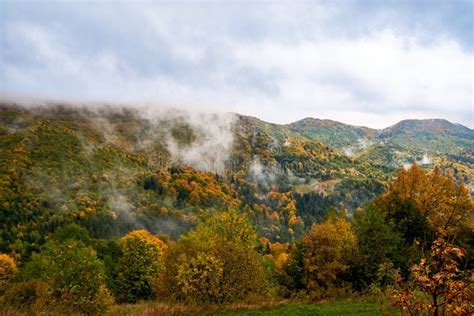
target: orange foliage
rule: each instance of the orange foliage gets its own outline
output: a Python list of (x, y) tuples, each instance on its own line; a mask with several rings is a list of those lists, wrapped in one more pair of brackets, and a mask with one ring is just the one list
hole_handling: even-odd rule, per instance
[(457, 185), (452, 179), (441, 175), (438, 169), (428, 174), (421, 168), (414, 164), (409, 170), (401, 170), (397, 175), (396, 179), (391, 184), (388, 192), (380, 198), (379, 203), (390, 205), (391, 200), (398, 198), (414, 202), (417, 208), (422, 214), (428, 218), (429, 223), (441, 233), (451, 235), (455, 234), (463, 225), (473, 225), (472, 220), (474, 213), (474, 204), (468, 190), (463, 184)]
[[(431, 256), (429, 259), (423, 258), (420, 263), (412, 267), (412, 280), (406, 289), (399, 291), (394, 291), (393, 295), (396, 300), (394, 304), (402, 310), (407, 311), (411, 314), (423, 311), (427, 311), (433, 315), (471, 315), (474, 311), (470, 303), (473, 298), (472, 293), (469, 287), (468, 275), (464, 272), (460, 270), (460, 262), (466, 255), (466, 251), (460, 248), (446, 242), (441, 238), (433, 242)], [(419, 297), (415, 295), (415, 289), (420, 289), (424, 295)]]
[(162, 170), (156, 175), (155, 180), (157, 184), (159, 193), (170, 196), (178, 200), (186, 201), (189, 205), (196, 206), (202, 205), (207, 207), (216, 206), (237, 206), (240, 202), (236, 198), (236, 194), (227, 183), (217, 178), (214, 174), (206, 172), (202, 172), (189, 167), (182, 166), (173, 170)]
[(18, 270), (15, 262), (14, 259), (9, 256), (5, 254), (0, 254), (0, 290), (2, 290), (5, 285), (12, 279), (15, 277), (18, 272)]

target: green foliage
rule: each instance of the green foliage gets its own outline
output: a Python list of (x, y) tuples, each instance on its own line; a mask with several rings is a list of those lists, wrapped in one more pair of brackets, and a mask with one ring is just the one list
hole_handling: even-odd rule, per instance
[(403, 200), (399, 198), (394, 198), (389, 205), (378, 205), (385, 211), (387, 218), (392, 224), (394, 228), (401, 236), (406, 246), (411, 246), (416, 241), (430, 243), (432, 242), (433, 230), (429, 224), (427, 217), (422, 214), (417, 208), (414, 202), (409, 200)]
[(470, 129), (458, 124), (453, 124), (445, 120), (405, 120), (398, 123), (393, 126), (382, 131), (381, 138), (408, 149), (417, 149), (421, 148), (425, 150), (444, 153), (459, 153), (464, 147), (473, 147), (473, 136), (474, 132)]
[(290, 295), (306, 289), (305, 277), (304, 260), (306, 250), (306, 246), (301, 243), (296, 243), (291, 250), (289, 258), (285, 264), (283, 268), (283, 273), (279, 274), (279, 279), (280, 283), (288, 289), (290, 292), (285, 294)]
[(366, 141), (375, 141), (376, 131), (365, 127), (352, 126), (329, 120), (323, 120), (307, 118), (293, 123), (289, 126), (291, 130), (297, 132), (310, 139), (318, 141), (331, 146), (341, 151), (356, 143), (362, 139)]
[(65, 242), (68, 240), (75, 240), (81, 242), (85, 245), (91, 245), (92, 241), (88, 231), (83, 227), (79, 225), (75, 224), (70, 224), (66, 226), (58, 228), (54, 233), (53, 239), (59, 242)]
[(272, 308), (256, 310), (217, 313), (217, 315), (238, 315), (242, 316), (265, 315), (273, 315), (284, 316), (288, 315), (315, 316), (333, 316), (350, 315), (371, 316), (380, 315), (380, 312), (378, 304), (372, 302), (356, 301), (335, 301), (331, 302), (325, 302), (313, 304), (284, 304), (280, 306)]
[(234, 211), (218, 213), (200, 223), (195, 230), (182, 237), (179, 242), (171, 246), (167, 254), (165, 275), (160, 284), (163, 293), (175, 298), (196, 302), (227, 302), (245, 299), (251, 296), (266, 294), (268, 284), (263, 264), (263, 260), (257, 252), (256, 234), (249, 222), (244, 216)]
[[(473, 202), (462, 182), (469, 183), (472, 174), (472, 131), (446, 122), (434, 121), (404, 122), (381, 132), (334, 122), (308, 119), (288, 125), (276, 125), (241, 116), (231, 125), (234, 143), (230, 153), (232, 164), (220, 175), (181, 165), (168, 151), (170, 141), (183, 150), (208, 137), (182, 119), (163, 119), (158, 123), (141, 117), (134, 110), (93, 111), (58, 106), (32, 110), (0, 105), (0, 252), (11, 254), (23, 268), (18, 279), (5, 258), (0, 255), (0, 287), (5, 290), (5, 304), (36, 309), (49, 304), (64, 307), (63, 312), (101, 313), (110, 302), (106, 286), (121, 303), (157, 297), (156, 292), (180, 300), (196, 302), (234, 302), (270, 294), (277, 279), (288, 297), (307, 290), (316, 297), (329, 297), (341, 289), (352, 287), (359, 290), (390, 285), (398, 271), (406, 278), (410, 275), (409, 267), (420, 259), (433, 240), (442, 235), (469, 250), (474, 246)], [(427, 171), (417, 167), (400, 171), (390, 183), (396, 169), (403, 163), (419, 161), (427, 149), (437, 169)], [(341, 214), (331, 214), (333, 208), (346, 209), (353, 218), (352, 226)], [(468, 252), (466, 262), (460, 269), (473, 269), (472, 252)], [(374, 198), (362, 211), (357, 210)], [(145, 229), (161, 237), (137, 229)]]
[(192, 257), (187, 260), (183, 257), (180, 264), (176, 267), (178, 273), (176, 277), (177, 285), (181, 290), (182, 294), (188, 299), (193, 299), (197, 301), (210, 301), (219, 300), (223, 295), (220, 284), (223, 277), (224, 266), (222, 261), (211, 255), (200, 251), (195, 257)]
[(357, 290), (361, 290), (377, 281), (379, 269), (382, 265), (390, 264), (394, 262), (396, 266), (406, 268), (407, 263), (402, 246), (403, 245), (401, 236), (394, 230), (394, 228), (387, 220), (384, 213), (377, 209), (374, 204), (369, 204), (366, 208), (355, 213), (353, 223), (354, 232), (357, 236), (359, 253), (351, 259), (351, 275), (352, 281)]
[(199, 224), (195, 231), (189, 233), (188, 236), (183, 237), (183, 240), (190, 239), (198, 239), (197, 234), (203, 239), (208, 238), (207, 242), (217, 243), (217, 241), (223, 241), (239, 244), (246, 248), (254, 249), (257, 245), (257, 235), (253, 227), (248, 218), (234, 209), (231, 210), (214, 214), (209, 217)]
[(104, 267), (102, 262), (97, 259), (95, 251), (91, 248), (85, 246), (80, 242), (73, 240), (67, 240), (63, 242), (53, 241), (48, 242), (44, 247), (41, 254), (33, 254), (31, 261), (25, 266), (23, 276), (26, 279), (32, 280), (37, 279), (46, 281), (51, 290), (52, 298), (60, 305), (78, 312), (87, 313), (101, 313), (111, 304), (112, 300), (104, 284)]
[(163, 264), (163, 253), (166, 247), (164, 243), (157, 237), (144, 230), (132, 231), (119, 240), (119, 245), (122, 252), (115, 270), (115, 288), (117, 300), (121, 302), (135, 302), (141, 299), (149, 299), (154, 297), (152, 286), (160, 274)]
[(108, 240), (100, 239), (94, 241), (94, 246), (96, 250), (98, 258), (104, 262), (105, 272), (105, 282), (108, 289), (113, 293), (117, 293), (117, 283), (115, 279), (115, 273), (119, 259), (121, 255), (121, 249), (117, 239), (113, 238)]

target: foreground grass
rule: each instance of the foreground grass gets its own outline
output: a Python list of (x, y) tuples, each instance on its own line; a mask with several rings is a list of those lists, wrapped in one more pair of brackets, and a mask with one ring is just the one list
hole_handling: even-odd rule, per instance
[(228, 315), (313, 315), (330, 315), (382, 315), (379, 304), (375, 302), (357, 301), (341, 301), (310, 303), (297, 303), (286, 301), (279, 301), (277, 302), (267, 302), (260, 304), (237, 304), (204, 306), (157, 303), (147, 303), (131, 305), (126, 305), (114, 306), (110, 312), (110, 315), (180, 315), (184, 314), (189, 315), (202, 315), (206, 314), (227, 316)]
[(326, 316), (337, 315), (381, 315), (378, 305), (374, 303), (354, 302), (346, 302), (336, 302), (312, 304), (290, 304), (278, 306), (278, 307), (265, 310), (256, 310), (240, 311), (219, 313), (216, 315), (292, 315), (322, 315)]

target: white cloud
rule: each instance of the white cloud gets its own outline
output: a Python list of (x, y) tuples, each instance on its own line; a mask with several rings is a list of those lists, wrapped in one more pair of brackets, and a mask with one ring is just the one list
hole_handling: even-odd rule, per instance
[[(472, 102), (472, 75), (466, 70), (472, 67), (472, 56), (463, 51), (456, 43), (447, 39), (442, 39), (428, 46), (419, 44), (414, 38), (397, 36), (389, 30), (384, 30), (370, 37), (353, 40), (345, 39), (328, 39), (317, 42), (303, 42), (298, 45), (287, 45), (279, 43), (267, 42), (253, 46), (235, 47), (237, 59), (240, 63), (267, 71), (272, 69), (282, 73), (284, 79), (279, 82), (281, 94), (271, 102), (294, 105), (307, 116), (325, 116), (337, 119), (349, 113), (353, 114), (359, 112), (370, 115), (421, 116), (438, 115), (469, 124), (469, 118), (463, 118)], [(379, 125), (369, 121), (367, 125)]]
[[(232, 111), (256, 116), (274, 122), (285, 123), (309, 116), (332, 119), (354, 124), (375, 127), (385, 127), (401, 119), (440, 117), (473, 127), (474, 55), (446, 32), (427, 37), (428, 29), (419, 27), (410, 32), (384, 20), (405, 22), (395, 10), (381, 10), (365, 23), (360, 22), (368, 17), (354, 15), (354, 21), (337, 20), (347, 14), (341, 4), (317, 3), (313, 5), (281, 3), (270, 5), (258, 4), (248, 7), (234, 3), (224, 9), (217, 5), (150, 4), (146, 3), (110, 6), (105, 3), (92, 7), (78, 3), (74, 6), (77, 16), (67, 4), (62, 4), (62, 11), (49, 8), (47, 12), (57, 13), (55, 23), (51, 24), (31, 15), (31, 19), (7, 17), (1, 26), (5, 35), (4, 45), (8, 58), (2, 61), (3, 92), (41, 97), (126, 101), (152, 101), (189, 107), (203, 107), (223, 111)], [(30, 61), (17, 51), (30, 55)], [(88, 36), (81, 36), (80, 31), (87, 31)]]

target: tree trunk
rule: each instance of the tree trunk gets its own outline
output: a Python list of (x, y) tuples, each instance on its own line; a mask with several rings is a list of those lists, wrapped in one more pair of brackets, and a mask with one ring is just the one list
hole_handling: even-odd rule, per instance
[(433, 299), (433, 304), (434, 308), (433, 312), (433, 316), (439, 316), (438, 305), (437, 299), (437, 295), (435, 294), (434, 293), (432, 297)]

